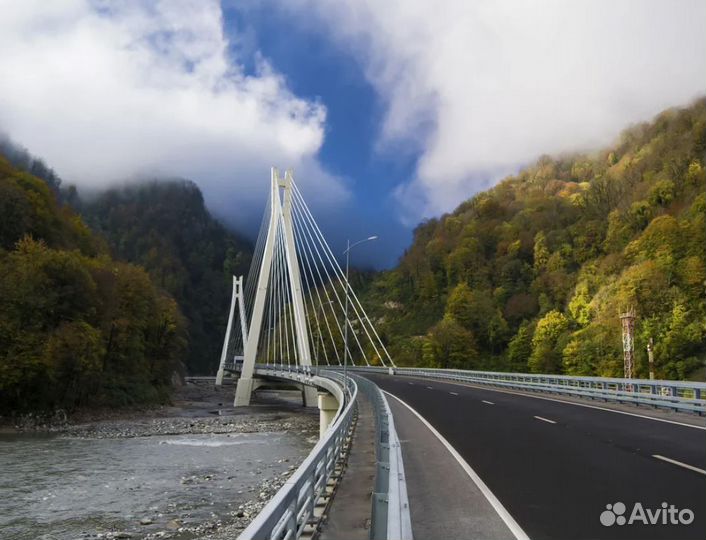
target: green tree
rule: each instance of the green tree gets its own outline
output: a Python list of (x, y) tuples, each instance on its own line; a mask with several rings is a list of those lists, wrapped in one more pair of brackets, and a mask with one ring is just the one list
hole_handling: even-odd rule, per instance
[(592, 297), (589, 290), (588, 283), (584, 281), (577, 283), (574, 295), (568, 305), (568, 310), (573, 320), (581, 326), (585, 326), (590, 323), (592, 317), (591, 304)]
[(561, 371), (561, 355), (560, 340), (568, 328), (568, 320), (560, 311), (554, 310), (546, 314), (543, 318), (539, 320), (532, 338), (532, 351), (528, 363), (529, 370), (536, 373), (556, 373)]
[(65, 407), (74, 408), (90, 402), (89, 397), (97, 391), (100, 385), (101, 365), (104, 349), (104, 345), (101, 332), (86, 322), (79, 321), (61, 323), (52, 333), (46, 343), (43, 353), (46, 363), (49, 367), (49, 374), (54, 384), (54, 390), (56, 397), (56, 403)]
[(529, 323), (525, 320), (520, 326), (516, 334), (510, 341), (508, 345), (507, 353), (509, 368), (512, 371), (523, 372), (527, 370), (528, 364), (532, 351), (532, 329)]
[(425, 364), (433, 367), (467, 369), (474, 369), (478, 360), (473, 334), (464, 328), (450, 317), (446, 317), (429, 330), (422, 348), (423, 357)]

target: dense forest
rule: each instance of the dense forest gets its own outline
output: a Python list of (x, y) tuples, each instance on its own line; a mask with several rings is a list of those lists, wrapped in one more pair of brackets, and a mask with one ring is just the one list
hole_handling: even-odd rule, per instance
[(57, 201), (58, 180), (52, 184), (13, 166), (0, 155), (0, 349), (0, 412), (124, 404), (162, 401), (166, 398), (173, 374), (179, 367), (187, 343), (186, 324), (176, 301), (154, 283), (142, 267), (112, 259), (104, 240), (92, 232), (71, 208)]
[(231, 275), (247, 274), (252, 248), (248, 242), (226, 229), (208, 213), (199, 188), (191, 182), (179, 180), (167, 181), (161, 180), (112, 189), (81, 205), (81, 211), (90, 226), (106, 238), (114, 256), (144, 267), (158, 286), (167, 291), (175, 298), (186, 319), (188, 332), (188, 349), (185, 361), (188, 371), (193, 374), (214, 374), (218, 364), (230, 301), (232, 281)]
[(701, 99), (688, 108), (665, 111), (652, 121), (626, 129), (614, 147), (592, 154), (540, 158), (537, 163), (466, 201), (450, 214), (424, 222), (416, 228), (413, 242), (396, 269), (377, 275), (365, 292), (398, 364), (611, 376), (622, 376), (622, 348), (619, 312), (633, 307), (637, 315), (635, 347), (638, 377), (648, 375), (646, 345), (653, 338), (657, 378), (704, 377), (702, 367), (706, 358), (706, 231), (705, 227), (706, 205), (704, 161), (706, 150), (706, 99)]

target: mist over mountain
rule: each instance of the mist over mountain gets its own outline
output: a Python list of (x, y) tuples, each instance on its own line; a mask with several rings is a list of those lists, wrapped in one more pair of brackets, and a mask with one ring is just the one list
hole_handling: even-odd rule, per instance
[(252, 249), (251, 244), (241, 236), (227, 229), (209, 213), (205, 206), (201, 191), (194, 183), (186, 180), (162, 180), (144, 182), (107, 190), (83, 202), (81, 211), (89, 225), (106, 239), (113, 254), (121, 259), (144, 267), (157, 285), (171, 294), (179, 305), (188, 323), (189, 343), (186, 364), (191, 373), (212, 374), (217, 367), (229, 307), (232, 276), (247, 273)]

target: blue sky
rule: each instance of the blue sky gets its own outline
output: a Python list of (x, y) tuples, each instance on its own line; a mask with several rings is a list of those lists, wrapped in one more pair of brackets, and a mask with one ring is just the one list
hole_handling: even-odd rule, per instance
[(398, 204), (392, 194), (395, 187), (411, 177), (414, 173), (417, 155), (412, 152), (391, 154), (375, 151), (384, 111), (374, 88), (367, 81), (357, 60), (313, 26), (303, 27), (292, 23), (286, 12), (274, 10), (266, 3), (249, 6), (244, 12), (235, 4), (224, 3), (224, 28), (231, 42), (234, 56), (245, 59), (244, 68), (251, 74), (256, 72), (255, 58), (259, 54), (264, 56), (276, 71), (286, 78), (287, 86), (298, 96), (323, 103), (327, 111), (325, 137), (318, 155), (323, 166), (334, 175), (342, 177), (351, 189), (351, 198), (347, 209), (350, 213), (343, 226), (337, 226), (334, 219), (326, 222), (330, 243), (342, 245), (349, 236), (352, 241), (375, 234), (379, 236), (377, 245), (363, 247), (359, 256), (360, 263), (387, 267), (393, 265), (411, 240), (411, 224), (403, 224), (397, 209)]
[(377, 234), (381, 239), (357, 250), (355, 263), (383, 268), (393, 265), (410, 242), (412, 229), (421, 221), (453, 210), (460, 202), (543, 155), (596, 149), (610, 144), (628, 124), (648, 120), (666, 107), (685, 105), (706, 92), (703, 75), (706, 58), (706, 4), (701, 0), (502, 0), (278, 0), (27, 0), (4, 3), (0, 26), (0, 71), (5, 75), (0, 90), (0, 129), (51, 165), (67, 183), (74, 183), (84, 192), (152, 177), (186, 177), (198, 183), (211, 210), (236, 230), (255, 237), (268, 191), (270, 166), (294, 169), (297, 181), (335, 252), (341, 252), (346, 240)]

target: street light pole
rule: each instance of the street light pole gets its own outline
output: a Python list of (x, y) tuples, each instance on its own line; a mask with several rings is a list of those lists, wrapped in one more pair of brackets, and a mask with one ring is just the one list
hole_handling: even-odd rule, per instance
[(348, 387), (347, 370), (348, 339), (348, 315), (349, 293), (349, 271), (350, 249), (350, 240), (347, 240), (346, 259), (346, 272), (345, 279), (346, 289), (345, 293), (344, 338), (344, 398), (347, 402), (347, 391)]
[(344, 397), (348, 394), (346, 394), (348, 387), (347, 367), (348, 351), (348, 325), (349, 327), (348, 311), (350, 287), (349, 282), (349, 273), (350, 251), (352, 248), (364, 242), (376, 240), (378, 237), (375, 235), (358, 241), (351, 245), (349, 240), (347, 240), (347, 247), (344, 253), (346, 254), (346, 266), (345, 283), (346, 287), (345, 302), (345, 313), (344, 336)]

